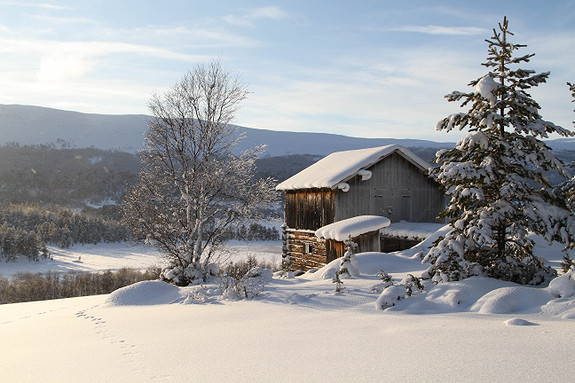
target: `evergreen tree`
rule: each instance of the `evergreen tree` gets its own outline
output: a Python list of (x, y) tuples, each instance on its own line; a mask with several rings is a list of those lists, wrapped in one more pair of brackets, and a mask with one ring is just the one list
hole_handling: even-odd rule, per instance
[(541, 118), (538, 104), (526, 91), (545, 82), (550, 72), (536, 74), (533, 70), (516, 68), (520, 64), (529, 62), (533, 54), (514, 57), (515, 51), (526, 46), (512, 43), (507, 39), (513, 35), (508, 29), (508, 21), (505, 17), (498, 30), (493, 29), (493, 38), (486, 40), (489, 46), (487, 61), (482, 64), (490, 70), (486, 75), (468, 84), (476, 89), (471, 93), (454, 92), (445, 96), (450, 101), (462, 101), (461, 107), (469, 107), (468, 112), (452, 114), (438, 123), (435, 129), (449, 131), (455, 128), (470, 131), (453, 149), (439, 151), (434, 161), (438, 164), (431, 172), (444, 188), (450, 201), (442, 216), (449, 219), (451, 230), (443, 237), (437, 240), (425, 259), (432, 264), (426, 274), (436, 282), (462, 279), (475, 275), (484, 275), (525, 284), (542, 282), (556, 273), (533, 254), (533, 241), (527, 234), (536, 233), (549, 240), (567, 241), (564, 223), (568, 214), (551, 190), (544, 172), (553, 170), (566, 175), (563, 164), (551, 153), (550, 149), (541, 139), (554, 133), (567, 137), (574, 133)]
[[(575, 174), (572, 178), (559, 185), (556, 189), (561, 201), (565, 203), (567, 208), (571, 213), (571, 214), (567, 221), (566, 229), (570, 235), (571, 239), (567, 244), (565, 249), (566, 253), (563, 262), (563, 270), (571, 268), (573, 261), (568, 253), (575, 249)], [(572, 102), (575, 102), (575, 83), (568, 83), (567, 84), (570, 90), (573, 99)], [(575, 161), (571, 165), (572, 169), (575, 170)], [(574, 127), (575, 125), (575, 121), (573, 121)]]

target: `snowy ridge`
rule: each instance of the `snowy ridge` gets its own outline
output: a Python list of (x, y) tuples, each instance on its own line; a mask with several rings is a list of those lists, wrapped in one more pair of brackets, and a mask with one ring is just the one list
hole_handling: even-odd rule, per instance
[[(0, 130), (4, 134), (0, 135), (0, 145), (12, 142), (24, 145), (53, 144), (62, 139), (75, 148), (93, 147), (104, 150), (113, 149), (133, 153), (143, 149), (144, 135), (150, 116), (144, 115), (113, 115), (80, 113), (36, 106), (20, 105), (0, 105)], [(322, 133), (280, 131), (236, 126), (239, 132), (245, 132), (245, 138), (238, 144), (237, 151), (241, 152), (259, 145), (266, 145), (265, 156), (280, 156), (294, 154), (311, 154), (324, 156), (335, 151), (346, 149), (358, 149), (391, 144), (398, 144), (403, 146), (440, 148), (453, 146), (453, 143), (439, 143), (427, 140), (386, 138), (364, 138)]]
[(356, 175), (361, 175), (364, 180), (369, 179), (364, 171), (365, 170), (376, 163), (381, 159), (397, 151), (417, 166), (424, 170), (429, 169), (429, 164), (406, 148), (399, 145), (386, 145), (386, 146), (364, 149), (335, 152), (329, 155), (283, 182), (276, 187), (276, 190), (287, 190), (321, 188), (329, 188), (334, 189), (340, 184), (344, 183)]

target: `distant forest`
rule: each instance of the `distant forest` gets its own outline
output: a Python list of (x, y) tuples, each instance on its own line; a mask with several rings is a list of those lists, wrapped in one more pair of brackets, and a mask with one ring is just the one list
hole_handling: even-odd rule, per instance
[[(54, 144), (50, 145), (21, 146), (17, 144), (0, 145), (0, 204), (13, 203), (32, 203), (40, 205), (57, 205), (77, 209), (83, 209), (90, 206), (119, 205), (127, 189), (137, 181), (141, 166), (138, 155), (125, 152), (87, 148), (82, 149), (58, 147)], [(273, 157), (266, 157), (256, 160), (256, 178), (273, 177), (281, 182), (319, 160), (322, 156), (304, 154)], [(408, 148), (428, 162), (432, 160), (437, 149), (424, 147)], [(567, 164), (575, 160), (575, 150), (564, 150), (554, 153)], [(105, 218), (118, 218), (118, 211), (109, 207), (104, 213), (113, 215)], [(553, 183), (562, 181), (551, 177)]]
[[(0, 203), (33, 203), (41, 205), (58, 205), (78, 209), (87, 207), (119, 204), (126, 190), (137, 181), (141, 165), (137, 154), (91, 148), (76, 149), (59, 147), (52, 145), (21, 146), (17, 144), (0, 145)], [(315, 162), (322, 157), (314, 155), (291, 155), (279, 157), (267, 157), (256, 160), (256, 177), (261, 178), (270, 176), (282, 181)]]
[(42, 205), (59, 205), (74, 208), (80, 208), (89, 205), (101, 205), (107, 202), (112, 204), (120, 202), (127, 187), (137, 181), (138, 174), (141, 164), (136, 154), (90, 148), (79, 149), (65, 148), (57, 148), (53, 145), (23, 146), (16, 144), (0, 145), (0, 202), (35, 203)]
[[(130, 239), (127, 231), (121, 223), (121, 203), (124, 193), (137, 181), (141, 165), (137, 154), (91, 148), (76, 149), (67, 147), (62, 143), (51, 145), (22, 146), (17, 144), (0, 145), (0, 258), (8, 261), (24, 256), (31, 260), (49, 256), (46, 245), (56, 245), (64, 248), (76, 244), (125, 241)], [(253, 223), (249, 225), (231, 228), (227, 234), (227, 239), (276, 240), (280, 237), (276, 229)], [(294, 170), (292, 174), (287, 168), (266, 159), (262, 162), (264, 171), (257, 176), (272, 176), (279, 172), (286, 178), (315, 161), (314, 157), (303, 156), (301, 161), (294, 160)]]

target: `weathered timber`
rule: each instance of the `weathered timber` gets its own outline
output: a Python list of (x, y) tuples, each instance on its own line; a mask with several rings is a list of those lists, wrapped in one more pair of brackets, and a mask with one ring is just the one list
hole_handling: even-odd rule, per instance
[(308, 189), (299, 191), (285, 191), (285, 223), (291, 228), (295, 228), (309, 230), (316, 230), (323, 226), (334, 222), (334, 192), (330, 189)]
[(288, 229), (287, 232), (287, 249), (291, 264), (292, 270), (307, 270), (324, 266), (327, 260), (326, 241), (315, 236), (314, 231), (300, 231)]
[[(306, 271), (313, 268), (321, 267), (334, 260), (341, 257), (345, 254), (346, 246), (344, 242), (331, 239), (328, 240), (316, 237), (314, 233), (310, 231), (302, 231), (287, 229), (287, 252), (292, 266), (292, 270), (302, 270)], [(380, 251), (380, 246), (379, 229), (353, 238), (352, 241), (358, 245), (356, 252)]]
[(394, 152), (368, 169), (372, 174), (371, 180), (363, 181), (359, 175), (347, 181), (351, 189), (347, 192), (338, 191), (335, 195), (335, 222), (348, 218), (360, 215), (370, 214), (388, 217), (393, 223), (402, 220), (413, 222), (438, 222), (437, 216), (443, 209), (445, 205), (445, 197), (438, 184), (399, 152)]

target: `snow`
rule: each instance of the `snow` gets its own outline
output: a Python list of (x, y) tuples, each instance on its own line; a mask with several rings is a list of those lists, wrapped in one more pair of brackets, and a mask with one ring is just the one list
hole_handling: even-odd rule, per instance
[(351, 237), (353, 238), (365, 233), (378, 230), (389, 225), (391, 222), (388, 218), (374, 215), (362, 215), (339, 221), (325, 226), (319, 229), (315, 233), (315, 235), (320, 238), (331, 239), (338, 241), (344, 241)]
[(530, 326), (537, 325), (536, 323), (530, 322), (526, 320), (519, 318), (512, 318), (504, 322), (507, 326)]
[(96, 245), (76, 245), (68, 249), (64, 249), (48, 245), (49, 252), (53, 259), (41, 259), (37, 262), (30, 262), (24, 258), (11, 262), (0, 262), (0, 275), (10, 277), (19, 272), (29, 272), (33, 273), (53, 271), (51, 272), (59, 272), (77, 271), (94, 272), (109, 270), (117, 270), (123, 268), (132, 268), (145, 270), (150, 267), (165, 265), (163, 260), (158, 257), (158, 252), (149, 246), (127, 243), (104, 243)]
[[(339, 268), (339, 259), (314, 272), (295, 278), (282, 278), (279, 274), (268, 280), (263, 293), (257, 298), (241, 301), (222, 298), (219, 285), (209, 283), (199, 286), (177, 287), (158, 281), (141, 282), (107, 295), (36, 302), (0, 305), (0, 368), (3, 382), (113, 382), (203, 381), (273, 382), (393, 381), (430, 382), (456, 381), (477, 382), (510, 382), (566, 381), (575, 374), (575, 366), (572, 362), (575, 302), (572, 273), (557, 278), (547, 287), (531, 287), (479, 277), (436, 285), (428, 284), (423, 292), (394, 301), (395, 305), (385, 310), (376, 310), (375, 304), (381, 294), (370, 289), (382, 281), (376, 276), (380, 269), (387, 271), (396, 285), (408, 274), (419, 275), (429, 266), (421, 263), (421, 257), (431, 242), (444, 233), (443, 228), (412, 249), (391, 253), (365, 253), (354, 256), (361, 276), (343, 278), (342, 292), (336, 294), (329, 273)], [(535, 252), (557, 267), (564, 254), (537, 238)], [(253, 242), (238, 251), (237, 257), (247, 257), (244, 251), (264, 255), (269, 253), (269, 242)], [(98, 251), (78, 247), (70, 250), (68, 257), (96, 255)], [(121, 245), (103, 247), (116, 255), (121, 254)], [(403, 288), (399, 286), (385, 294), (400, 296)], [(93, 263), (93, 268), (106, 269), (102, 253), (99, 264)], [(116, 264), (118, 257), (112, 256), (107, 260)], [(146, 252), (141, 251), (143, 263), (147, 258)], [(87, 266), (71, 262), (70, 266)]]
[(445, 224), (437, 223), (425, 223), (415, 222), (401, 221), (392, 223), (388, 226), (381, 229), (381, 234), (385, 236), (394, 237), (424, 239), (429, 237), (442, 228)]
[(142, 281), (118, 290), (117, 290), (110, 294), (106, 300), (105, 304), (109, 306), (151, 305), (160, 304), (168, 304), (180, 299), (180, 291), (178, 287), (161, 281)]
[[(66, 272), (70, 271), (91, 272), (99, 272), (109, 270), (118, 270), (122, 268), (130, 268), (144, 270), (151, 267), (163, 267), (167, 263), (154, 248), (147, 245), (128, 243), (103, 243), (96, 245), (77, 245), (64, 249), (48, 245), (49, 252), (53, 259), (41, 259), (37, 262), (30, 262), (25, 259), (19, 259), (13, 262), (0, 262), (0, 276), (11, 277), (19, 272)], [(271, 241), (257, 242), (257, 247), (248, 241), (231, 240), (219, 259), (223, 262), (236, 262), (247, 259), (250, 255), (266, 263), (281, 264), (281, 241)]]
[(575, 295), (575, 275), (574, 271), (569, 271), (563, 275), (551, 281), (549, 285), (549, 289), (552, 295), (559, 298), (571, 297)]
[(493, 93), (498, 87), (498, 85), (490, 75), (486, 75), (477, 83), (476, 88), (476, 92), (489, 101), (492, 107), (496, 102), (498, 97)]
[(397, 151), (423, 170), (429, 169), (429, 164), (413, 153), (409, 150), (399, 145), (386, 145), (386, 146), (364, 149), (335, 152), (327, 156), (278, 185), (275, 190), (290, 190), (316, 188), (335, 188), (342, 184), (356, 175), (360, 175), (364, 181), (369, 180), (372, 174), (368, 174), (367, 169), (378, 162), (383, 158)]

